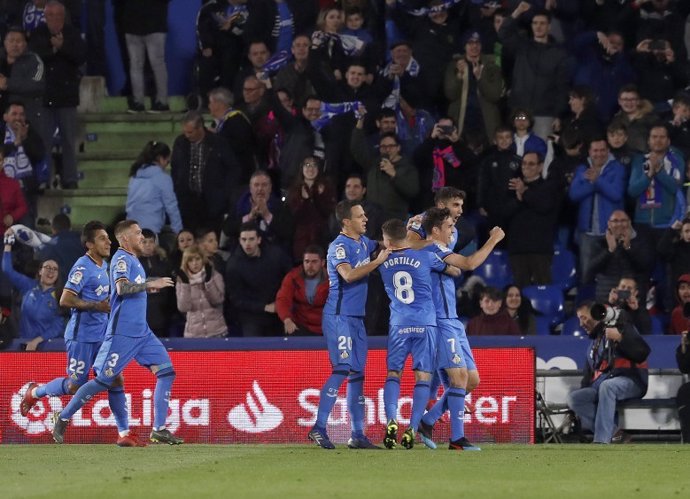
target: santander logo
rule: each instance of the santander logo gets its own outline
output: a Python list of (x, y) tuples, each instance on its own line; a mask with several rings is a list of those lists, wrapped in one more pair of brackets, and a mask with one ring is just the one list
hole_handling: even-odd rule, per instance
[(284, 416), (280, 409), (269, 402), (258, 381), (254, 380), (253, 385), (253, 390), (246, 393), (246, 404), (241, 404), (236, 406), (229, 411), (227, 418), (230, 425), (237, 430), (253, 434), (267, 432), (275, 429), (283, 422)]

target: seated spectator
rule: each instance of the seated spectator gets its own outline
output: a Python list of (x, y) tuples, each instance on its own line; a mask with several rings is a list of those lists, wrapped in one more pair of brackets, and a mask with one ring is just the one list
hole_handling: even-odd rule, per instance
[(259, 228), (254, 221), (241, 224), (239, 231), (239, 245), (229, 259), (227, 264), (225, 278), (228, 299), (245, 337), (279, 336), (284, 329), (283, 325), (276, 314), (275, 298), (284, 277), (291, 268), (291, 259), (279, 247), (267, 243), (263, 244)]
[(150, 141), (144, 147), (130, 169), (130, 177), (126, 205), (127, 218), (137, 220), (141, 228), (149, 229), (156, 235), (160, 234), (166, 222), (166, 216), (170, 221), (170, 225), (174, 233), (179, 233), (183, 227), (177, 199), (175, 194), (171, 177), (164, 171), (170, 162), (171, 150), (164, 142)]
[(621, 278), (616, 287), (612, 288), (609, 294), (607, 303), (611, 306), (627, 312), (633, 324), (640, 334), (650, 334), (652, 329), (651, 319), (645, 305), (644, 296), (640, 297), (637, 283), (633, 277), (625, 276)]
[(59, 277), (61, 282), (65, 282), (69, 271), (74, 264), (85, 252), (80, 233), (72, 230), (71, 221), (67, 215), (61, 213), (55, 215), (51, 223), (52, 238), (49, 242), (39, 248), (36, 254), (38, 259), (44, 261), (50, 259), (55, 260), (58, 264), (60, 271)]
[(213, 269), (213, 267), (196, 247), (191, 247), (184, 250), (181, 267), (179, 271), (175, 288), (177, 299), (177, 306), (180, 312), (186, 313), (186, 323), (184, 331), (184, 338), (205, 338), (226, 336), (228, 331), (223, 314), (223, 306), (225, 298), (225, 289), (222, 275)]
[(503, 290), (505, 297), (505, 309), (517, 324), (520, 330), (521, 334), (536, 334), (536, 323), (535, 312), (530, 301), (523, 296), (519, 287), (511, 284), (505, 287)]
[(587, 332), (592, 341), (585, 365), (585, 371), (580, 388), (568, 394), (567, 404), (579, 419), (582, 429), (594, 432), (594, 443), (620, 443), (626, 441), (626, 435), (617, 427), (616, 406), (619, 401), (642, 398), (646, 392), (648, 383), (647, 360), (650, 348), (624, 312), (614, 326), (592, 318), (591, 309), (592, 302), (585, 302), (578, 307), (577, 312), (581, 327)]
[(503, 293), (498, 289), (491, 287), (487, 287), (481, 291), (479, 304), (481, 309), (480, 315), (471, 319), (468, 323), (466, 329), (468, 335), (520, 335), (521, 333), (517, 323), (510, 315), (506, 309), (502, 307), (503, 303)]
[[(172, 288), (168, 287), (153, 293), (147, 293), (147, 306), (146, 310), (147, 322), (154, 333), (158, 337), (165, 337), (169, 336), (171, 321), (176, 311), (175, 296)], [(169, 277), (172, 273), (172, 268), (169, 261), (165, 255), (165, 251), (157, 245), (156, 233), (149, 229), (142, 229), (142, 234), (144, 241), (141, 247), (142, 251), (138, 258), (145, 271), (147, 278)]]
[(336, 202), (335, 192), (329, 178), (322, 176), (320, 161), (314, 157), (307, 157), (302, 163), (302, 167), (287, 195), (287, 205), (290, 210), (295, 221), (294, 228), (292, 253), (295, 261), (299, 261), (306, 247), (312, 244), (317, 244), (324, 247), (328, 244), (326, 237), (329, 217), (334, 210)]
[(682, 274), (677, 281), (676, 292), (678, 301), (678, 305), (673, 310), (671, 314), (671, 320), (669, 326), (669, 334), (684, 334), (686, 337), (690, 326), (690, 318), (687, 313), (689, 311), (690, 303), (690, 274)]
[[(679, 388), (676, 398), (681, 429), (681, 437), (683, 443), (690, 443), (690, 382), (686, 382)], [(682, 333), (680, 345), (676, 348), (676, 359), (679, 370), (684, 374), (690, 374), (690, 343), (688, 339), (688, 329), (686, 325), (686, 329)]]
[(285, 334), (289, 335), (306, 336), (317, 334), (322, 334), (322, 320), (323, 308), (328, 297), (329, 287), (328, 275), (325, 269), (325, 252), (320, 246), (310, 245), (305, 248), (302, 263), (290, 271), (284, 278), (276, 296), (275, 305), (276, 313), (283, 323)]
[(218, 238), (216, 232), (210, 228), (199, 228), (195, 234), (195, 244), (204, 258), (206, 263), (210, 263), (217, 272), (222, 273), (225, 271), (226, 261), (228, 257), (227, 253), (219, 250)]
[(40, 343), (50, 339), (62, 336), (65, 324), (65, 319), (59, 306), (59, 298), (62, 292), (62, 286), (59, 279), (59, 270), (58, 263), (54, 260), (47, 260), (43, 261), (35, 279), (30, 278), (14, 269), (12, 263), (12, 245), (14, 241), (14, 231), (10, 228), (4, 232), (4, 251), (2, 261), (2, 271), (21, 295), (20, 322), (19, 327), (20, 341), (26, 345), (26, 351), (35, 351)]

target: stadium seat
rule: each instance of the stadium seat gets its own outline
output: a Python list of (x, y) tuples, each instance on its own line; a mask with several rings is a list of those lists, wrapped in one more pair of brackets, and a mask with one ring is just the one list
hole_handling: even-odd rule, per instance
[(560, 287), (564, 293), (576, 286), (577, 282), (576, 260), (574, 254), (569, 250), (561, 248), (554, 251), (552, 262), (552, 284)]
[(473, 275), (480, 277), (487, 285), (501, 289), (509, 284), (513, 282), (512, 272), (509, 265), (507, 253), (501, 250), (493, 250), (483, 263), (473, 271)]
[(577, 316), (572, 316), (565, 321), (562, 328), (561, 334), (565, 336), (587, 336), (587, 332), (580, 326), (579, 320)]
[(655, 335), (663, 335), (665, 327), (664, 328), (664, 323), (661, 317), (657, 315), (650, 316), (651, 322), (651, 329), (650, 334)]
[(564, 318), (564, 300), (563, 293), (560, 287), (555, 285), (547, 285), (545, 286), (528, 286), (522, 289), (523, 295), (530, 300), (533, 308), (537, 313), (536, 317), (537, 335), (547, 335), (552, 333), (554, 327), (563, 322)]

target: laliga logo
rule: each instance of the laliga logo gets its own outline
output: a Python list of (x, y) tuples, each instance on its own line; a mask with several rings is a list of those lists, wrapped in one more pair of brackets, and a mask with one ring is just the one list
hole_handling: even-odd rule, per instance
[(23, 396), (29, 385), (27, 382), (18, 392), (13, 394), (11, 401), (11, 418), (14, 423), (25, 431), (29, 435), (38, 435), (52, 430), (51, 416), (53, 412), (60, 411), (63, 409), (62, 403), (59, 397), (49, 397), (39, 400), (32, 408), (26, 417), (22, 416), (20, 412), (20, 406)]
[(279, 426), (283, 420), (283, 415), (280, 409), (269, 402), (256, 379), (253, 383), (253, 392), (248, 392), (246, 396), (246, 404), (240, 404), (229, 411), (227, 419), (230, 425), (234, 428), (241, 431), (249, 433), (261, 433), (273, 430)]

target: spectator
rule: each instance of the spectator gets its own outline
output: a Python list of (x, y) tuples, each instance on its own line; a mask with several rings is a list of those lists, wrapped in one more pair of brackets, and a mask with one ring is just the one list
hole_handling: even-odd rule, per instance
[(679, 149), (685, 158), (690, 158), (690, 95), (684, 92), (675, 95), (672, 105), (671, 112), (666, 115), (666, 124), (669, 130), (670, 135), (671, 145)]
[(181, 265), (183, 251), (196, 243), (195, 241), (193, 232), (187, 229), (183, 229), (177, 233), (174, 247), (170, 253), (170, 260), (172, 268), (172, 275), (177, 276), (177, 269), (179, 269)]
[(275, 299), (283, 278), (291, 268), (291, 260), (279, 247), (268, 244), (263, 245), (258, 226), (253, 221), (241, 225), (239, 232), (239, 247), (234, 251), (227, 264), (225, 277), (227, 296), (239, 323), (243, 337), (278, 336), (284, 328), (276, 313)]
[(368, 145), (364, 133), (364, 118), (365, 110), (360, 108), (358, 121), (355, 129), (352, 134), (350, 146), (353, 157), (363, 168), (367, 176), (368, 199), (382, 206), (385, 219), (397, 218), (406, 219), (410, 209), (410, 203), (419, 190), (419, 178), (415, 167), (408, 158), (401, 156), (401, 147), (396, 134), (386, 134), (380, 137), (378, 153)]
[(293, 239), (293, 258), (298, 262), (307, 245), (316, 244), (323, 247), (329, 243), (326, 239), (329, 215), (334, 211), (336, 200), (334, 189), (329, 179), (322, 175), (319, 160), (314, 157), (307, 157), (302, 163), (302, 167), (292, 187), (287, 192), (287, 205), (290, 210), (295, 221)]
[(675, 285), (682, 274), (690, 274), (690, 218), (685, 217), (682, 221), (675, 221), (663, 234), (657, 246), (657, 251), (661, 256), (670, 266), (670, 281)]
[(26, 345), (26, 351), (35, 351), (40, 343), (62, 335), (65, 323), (58, 301), (62, 291), (62, 287), (59, 279), (59, 268), (56, 260), (47, 260), (43, 261), (35, 279), (30, 278), (16, 271), (12, 265), (12, 244), (14, 240), (14, 231), (10, 228), (5, 231), (4, 250), (2, 262), (2, 271), (21, 295), (20, 322), (19, 327), (20, 341)]
[(458, 123), (459, 134), (468, 131), (483, 133), (487, 141), (494, 136), (494, 132), (501, 123), (501, 117), (498, 103), (503, 93), (504, 83), (500, 67), (495, 64), (493, 54), (482, 54), (482, 42), (481, 35), (476, 31), (472, 31), (466, 35), (464, 44), (465, 52), (447, 65), (445, 70), (444, 85), (445, 98), (450, 102), (447, 113)]
[[(685, 443), (690, 443), (690, 382), (686, 382), (679, 388), (676, 398), (681, 429), (681, 441)], [(688, 339), (688, 327), (687, 323), (682, 333), (680, 345), (676, 348), (676, 359), (679, 370), (684, 374), (690, 374), (690, 343)]]
[(513, 152), (522, 157), (529, 152), (537, 152), (541, 157), (546, 157), (547, 151), (547, 145), (545, 141), (531, 131), (533, 123), (533, 117), (526, 109), (516, 108), (511, 117), (511, 122), (515, 131), (513, 138)]
[(251, 122), (241, 110), (233, 108), (233, 96), (229, 90), (220, 86), (209, 92), (209, 111), (214, 120), (212, 125), (216, 134), (226, 140), (240, 165), (241, 174), (239, 178), (240, 186), (248, 184), (250, 176), (256, 168), (254, 156), (254, 148), (255, 144)]
[(637, 86), (631, 84), (623, 86), (620, 90), (618, 96), (618, 103), (620, 107), (620, 111), (615, 114), (611, 123), (625, 126), (628, 138), (627, 144), (637, 152), (643, 152), (647, 150), (647, 144), (650, 128), (657, 118), (653, 111), (653, 105), (647, 100), (641, 100)]
[(655, 39), (643, 39), (637, 46), (633, 58), (633, 63), (638, 75), (638, 85), (641, 97), (650, 100), (657, 114), (670, 111), (669, 101), (675, 96), (677, 90), (686, 86), (688, 81), (687, 76), (687, 61), (677, 60), (675, 51), (667, 40), (659, 38)]
[[(365, 234), (369, 239), (376, 240), (381, 240), (381, 229), (382, 225), (385, 220), (382, 207), (366, 199), (366, 194), (367, 190), (364, 178), (358, 174), (351, 174), (346, 180), (344, 192), (344, 200), (355, 201), (362, 206), (366, 214), (368, 220)], [(341, 230), (341, 225), (336, 218), (335, 213), (331, 213), (329, 221), (329, 228), (330, 240), (335, 239)]]
[[(646, 284), (652, 266), (653, 258), (649, 245), (633, 230), (628, 216), (623, 210), (616, 210), (610, 216), (604, 240), (598, 242), (592, 257), (590, 270), (596, 281), (595, 298), (598, 303), (603, 303), (607, 301), (609, 292), (620, 280), (624, 275), (633, 276), (640, 285), (640, 296), (646, 296)], [(584, 282), (589, 282), (591, 278), (587, 277)]]
[(524, 297), (519, 287), (511, 284), (505, 287), (503, 291), (505, 298), (505, 309), (517, 324), (521, 334), (536, 334), (536, 319), (535, 312), (529, 300)]
[(219, 244), (216, 232), (210, 228), (199, 228), (195, 234), (195, 244), (205, 261), (204, 265), (209, 262), (218, 273), (224, 272), (228, 255), (227, 253), (219, 251)]
[(168, 79), (165, 55), (165, 50), (167, 31), (168, 4), (170, 0), (151, 0), (143, 2), (138, 0), (124, 0), (123, 15), (127, 21), (125, 25), (125, 37), (129, 59), (129, 71), (132, 88), (133, 98), (130, 102), (128, 113), (144, 112), (145, 87), (144, 70), (147, 55), (153, 73), (156, 89), (156, 94), (148, 111), (152, 113), (168, 112)]
[(498, 34), (501, 42), (510, 50), (515, 52), (515, 64), (513, 69), (511, 91), (508, 102), (512, 108), (528, 108), (535, 116), (533, 125), (535, 135), (545, 140), (551, 132), (551, 124), (565, 109), (568, 85), (570, 78), (570, 65), (565, 50), (549, 39), (551, 14), (544, 10), (538, 10), (532, 14), (531, 25), (532, 37), (528, 39), (518, 33), (517, 19), (523, 14), (533, 8), (527, 1), (522, 1), (508, 18), (504, 20)]
[[(236, 77), (234, 87), (234, 95), (239, 96), (243, 94), (243, 86), (247, 77), (252, 76), (256, 77), (264, 71), (264, 65), (268, 62), (271, 57), (271, 53), (266, 43), (260, 40), (249, 42), (246, 57), (250, 65), (243, 63), (241, 68)], [(241, 98), (237, 100), (241, 107), (244, 99)]]
[(225, 291), (223, 277), (213, 267), (198, 249), (193, 246), (184, 251), (182, 261), (175, 288), (177, 299), (177, 306), (180, 312), (186, 313), (186, 323), (184, 331), (184, 338), (198, 338), (221, 337), (227, 335), (228, 329), (223, 316), (223, 305), (225, 297)]
[(164, 172), (170, 161), (171, 152), (167, 144), (155, 141), (150, 141), (144, 147), (130, 169), (130, 179), (128, 189), (126, 206), (127, 218), (137, 220), (141, 228), (150, 229), (156, 235), (160, 234), (166, 222), (166, 215), (170, 221), (170, 226), (175, 234), (179, 233), (183, 227), (177, 199), (174, 191), (172, 179)]
[(77, 187), (77, 150), (78, 130), (77, 107), (79, 103), (79, 88), (81, 77), (80, 67), (86, 62), (86, 43), (82, 40), (80, 31), (65, 21), (66, 13), (64, 5), (56, 0), (49, 0), (45, 8), (45, 24), (38, 27), (32, 35), (29, 46), (42, 60), (45, 67), (45, 92), (43, 96), (42, 125), (41, 136), (45, 145), (52, 150), (53, 138), (56, 127), (59, 128), (60, 145), (62, 156), (60, 178), (63, 189), (73, 189)]
[(647, 392), (648, 376), (646, 360), (651, 350), (624, 312), (615, 324), (609, 324), (593, 319), (590, 310), (592, 303), (586, 302), (578, 307), (577, 312), (581, 327), (586, 331), (592, 340), (580, 389), (573, 391), (568, 395), (567, 404), (579, 419), (582, 429), (594, 432), (594, 443), (608, 444), (626, 442), (628, 439), (621, 429), (617, 429), (616, 406), (619, 401), (641, 398)]
[(25, 32), (20, 28), (11, 26), (4, 36), (4, 52), (0, 52), (0, 110), (5, 110), (10, 102), (21, 100), (24, 104), (26, 117), (31, 125), (39, 131), (43, 129), (43, 97), (45, 90), (45, 70), (43, 62), (39, 56), (33, 52), (27, 50), (27, 40)]
[(291, 53), (294, 60), (287, 65), (280, 69), (273, 79), (273, 87), (277, 89), (286, 89), (293, 98), (295, 102), (300, 103), (304, 102), (307, 96), (314, 95), (315, 92), (308, 75), (307, 70), (309, 62), (309, 58), (311, 41), (307, 35), (299, 34), (292, 40)]
[(626, 171), (626, 178), (629, 178), (630, 169), (631, 167), (633, 158), (636, 153), (629, 145), (628, 142), (627, 127), (620, 121), (613, 120), (607, 127), (607, 141), (610, 151), (622, 166), (623, 165)]
[(297, 336), (310, 336), (314, 334), (322, 334), (322, 314), (329, 290), (328, 276), (325, 269), (325, 253), (322, 247), (315, 245), (305, 247), (302, 263), (290, 271), (284, 278), (276, 296), (275, 305), (277, 315), (283, 323), (285, 334)]
[(630, 319), (640, 334), (649, 334), (653, 331), (650, 317), (646, 307), (646, 301), (644, 296), (640, 297), (639, 292), (638, 285), (635, 279), (629, 276), (624, 276), (619, 281), (616, 287), (612, 288), (609, 294), (607, 303), (611, 306), (627, 312)]
[(198, 112), (190, 111), (182, 118), (183, 134), (175, 139), (171, 159), (171, 174), (175, 193), (178, 199), (183, 225), (192, 231), (204, 225), (219, 229), (229, 204), (230, 197), (233, 187), (239, 185), (241, 170), (228, 144), (222, 138), (207, 132), (204, 126), (203, 116)]
[(690, 328), (690, 301), (690, 274), (684, 274), (679, 276), (676, 282), (676, 295), (678, 303), (672, 311), (668, 334), (683, 334), (687, 337), (687, 333)]
[(594, 249), (597, 245), (597, 241), (602, 241), (608, 226), (608, 220), (614, 210), (622, 210), (624, 206), (626, 172), (624, 168), (613, 156), (609, 151), (607, 142), (601, 137), (597, 137), (589, 143), (589, 153), (586, 163), (578, 166), (569, 189), (569, 196), (572, 201), (577, 204), (578, 215), (576, 239), (579, 249), (580, 282), (585, 283), (584, 278), (590, 275), (589, 269)]
[(11, 146), (4, 145), (0, 145), (0, 233), (4, 234), (7, 229), (16, 223), (26, 215), (28, 211), (27, 205), (19, 183), (16, 179), (7, 177), (4, 170), (1, 166), (5, 158), (6, 153)]
[(234, 210), (230, 212), (223, 225), (223, 247), (234, 248), (239, 234), (239, 228), (243, 223), (254, 222), (259, 228), (261, 237), (265, 242), (280, 245), (286, 249), (290, 248), (293, 229), (293, 225), (289, 210), (282, 200), (273, 193), (272, 181), (268, 173), (262, 170), (257, 170), (250, 179), (248, 191), (243, 194), (236, 203)]
[[(171, 287), (159, 289), (157, 293), (147, 293), (146, 297), (147, 301), (146, 313), (147, 317), (147, 322), (157, 337), (168, 337), (170, 333), (171, 320), (177, 311), (175, 300), (175, 293)], [(147, 278), (169, 277), (173, 270), (169, 261), (165, 256), (165, 251), (157, 245), (156, 233), (149, 229), (142, 229), (142, 234), (144, 241), (141, 247), (142, 251), (138, 258), (145, 271)]]
[(568, 103), (570, 110), (559, 118), (555, 120), (552, 126), (553, 131), (556, 135), (552, 137), (558, 144), (560, 135), (566, 132), (572, 132), (577, 133), (580, 138), (584, 143), (588, 143), (595, 137), (600, 135), (603, 131), (594, 106), (594, 97), (591, 91), (588, 87), (576, 86), (570, 90)]
[(479, 304), (481, 309), (480, 315), (471, 319), (467, 325), (467, 335), (520, 335), (521, 333), (517, 323), (503, 306), (503, 294), (499, 289), (488, 287), (481, 291)]
[[(507, 246), (511, 268), (515, 278), (515, 284), (522, 288), (531, 284), (542, 285), (551, 283), (551, 265), (553, 254), (553, 247), (556, 231), (556, 225), (562, 198), (562, 194), (556, 182), (542, 178), (544, 163), (543, 157), (534, 152), (528, 152), (523, 155), (521, 169), (523, 176), (509, 180), (509, 188), (515, 191), (516, 198), (507, 211), (512, 214), (508, 223), (507, 238)], [(534, 232), (533, 227), (539, 227), (539, 231)], [(532, 237), (525, 237), (528, 233)]]
[(237, 108), (246, 115), (257, 134), (257, 129), (270, 111), (268, 101), (266, 97), (266, 85), (254, 75), (249, 75), (242, 81), (241, 92), (242, 97), (241, 102)]
[(72, 230), (71, 221), (67, 215), (61, 213), (54, 216), (51, 223), (52, 239), (37, 252), (37, 257), (43, 261), (51, 259), (57, 262), (59, 269), (59, 278), (61, 282), (65, 282), (69, 271), (77, 260), (84, 255), (85, 249), (81, 239), (80, 232)]

